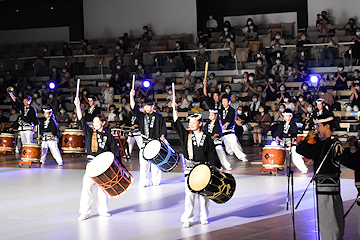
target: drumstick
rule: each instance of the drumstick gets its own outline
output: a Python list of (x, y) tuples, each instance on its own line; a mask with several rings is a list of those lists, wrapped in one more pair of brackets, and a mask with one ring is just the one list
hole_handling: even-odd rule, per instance
[(173, 81), (172, 85), (173, 97), (173, 101), (175, 101), (175, 84)]
[(175, 153), (175, 151), (171, 146), (167, 140), (168, 139), (164, 138), (163, 142), (167, 145), (172, 152)]
[(132, 90), (134, 90), (135, 84), (135, 75), (133, 75), (132, 82)]
[(208, 68), (209, 64), (210, 63), (206, 62), (205, 67), (205, 72), (204, 81), (206, 81), (207, 77)]
[(77, 84), (76, 97), (77, 99), (79, 96), (80, 82), (80, 79), (77, 79)]

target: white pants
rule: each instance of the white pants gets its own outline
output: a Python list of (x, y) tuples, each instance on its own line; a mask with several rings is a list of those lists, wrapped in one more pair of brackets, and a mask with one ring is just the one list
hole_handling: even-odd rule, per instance
[(21, 143), (24, 144), (29, 143), (33, 143), (33, 136), (34, 132), (30, 130), (31, 131), (19, 131), (20, 135)]
[(222, 138), (222, 139), (227, 150), (230, 149), (231, 149), (232, 153), (233, 151), (235, 155), (239, 160), (245, 161), (248, 161), (247, 158), (246, 154), (244, 153), (243, 149), (236, 136), (234, 133), (229, 133), (231, 134), (224, 135)]
[(52, 155), (58, 164), (62, 166), (63, 162), (57, 143), (57, 139), (55, 138), (54, 140), (46, 141), (42, 141), (41, 148), (41, 160), (40, 158), (41, 163), (43, 163), (45, 162), (48, 151), (49, 148)]
[(188, 189), (187, 181), (188, 177), (185, 177), (185, 210), (181, 217), (181, 221), (184, 222), (193, 222), (194, 218), (194, 210), (195, 198), (199, 198), (200, 214), (200, 222), (205, 222), (208, 220), (209, 210), (209, 199), (205, 198), (205, 197), (195, 193), (191, 192), (189, 188)]
[[(85, 173), (83, 179), (83, 186), (81, 194), (80, 203), (80, 207), (79, 211), (81, 214), (85, 214), (89, 215), (91, 212), (91, 207), (93, 200), (93, 193), (94, 187), (98, 184), (88, 176), (86, 172)], [(97, 186), (98, 190), (98, 193), (97, 210), (99, 214), (104, 214), (108, 212), (108, 199), (104, 191), (98, 186)]]
[(130, 157), (134, 146), (135, 140), (136, 140), (137, 145), (140, 150), (143, 144), (142, 138), (139, 134), (139, 136), (129, 136), (127, 142), (128, 140), (129, 155)]
[[(295, 166), (297, 168), (303, 173), (307, 173), (308, 169), (304, 162), (303, 157), (303, 156), (296, 152), (296, 146), (291, 146), (291, 152), (292, 162)], [(287, 147), (286, 150), (289, 151), (289, 147)]]
[[(150, 184), (150, 183), (153, 185), (159, 185), (161, 181), (161, 170), (155, 165), (148, 161), (144, 159), (143, 154), (144, 149), (143, 146), (139, 152), (140, 174), (139, 186), (146, 186)], [(150, 171), (151, 168), (151, 183), (149, 177)]]
[(222, 146), (223, 145), (217, 145), (216, 147), (215, 145), (216, 152), (222, 165), (226, 170), (230, 170), (231, 169), (231, 165), (228, 161), (226, 155)]

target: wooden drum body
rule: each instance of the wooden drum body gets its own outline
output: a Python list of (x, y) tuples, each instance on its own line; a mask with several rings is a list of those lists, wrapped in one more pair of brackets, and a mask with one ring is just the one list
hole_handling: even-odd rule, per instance
[(7, 133), (3, 133), (1, 134), (0, 135), (0, 151), (12, 151), (12, 153), (15, 149), (15, 136), (16, 135)]
[(85, 151), (85, 137), (82, 131), (80, 130), (74, 129), (66, 129), (63, 134), (62, 141), (62, 151), (65, 153), (84, 153)]
[(86, 171), (89, 176), (101, 187), (109, 198), (115, 198), (120, 196), (126, 192), (133, 182), (133, 178), (131, 174), (116, 160), (114, 154), (110, 152), (105, 152), (100, 154), (90, 162), (87, 166)]
[(284, 167), (286, 152), (285, 154), (285, 149), (281, 146), (276, 146), (266, 145), (263, 149), (262, 158), (263, 164), (261, 165), (265, 168), (282, 168)]
[(224, 173), (220, 171), (215, 167), (210, 165), (204, 164), (199, 164), (193, 168), (190, 172), (188, 177), (187, 184), (190, 190), (212, 200), (217, 203), (224, 203), (228, 201), (233, 195), (235, 191), (236, 187), (236, 183), (235, 179), (232, 175), (228, 173)]
[(21, 154), (21, 160), (24, 161), (40, 161), (41, 151), (41, 145), (34, 143), (29, 143), (27, 144), (23, 144)]
[(164, 172), (169, 172), (176, 168), (180, 159), (180, 156), (178, 152), (167, 145), (163, 142), (158, 140), (153, 140), (149, 142), (148, 142), (145, 147), (143, 151), (143, 157), (147, 160), (154, 164), (161, 170)]

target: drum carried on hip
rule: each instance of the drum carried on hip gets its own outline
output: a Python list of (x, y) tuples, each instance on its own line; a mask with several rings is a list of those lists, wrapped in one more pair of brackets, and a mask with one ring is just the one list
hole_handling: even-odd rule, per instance
[(65, 153), (84, 153), (85, 151), (85, 137), (82, 131), (77, 129), (66, 129), (63, 133), (62, 142), (62, 151)]
[(169, 172), (173, 170), (177, 165), (180, 160), (180, 156), (179, 152), (175, 150), (163, 142), (158, 140), (152, 140), (146, 144), (144, 149), (143, 152), (143, 157), (147, 160), (151, 162), (164, 172)]
[(0, 136), (0, 153), (6, 154), (6, 152), (15, 152), (15, 136), (14, 134), (6, 133), (1, 133)]
[(286, 155), (285, 150), (282, 146), (276, 145), (274, 146), (270, 145), (266, 145), (263, 149), (262, 158), (262, 167), (260, 171), (262, 173), (268, 171), (276, 175), (279, 168), (284, 168), (285, 161), (285, 157)]
[(232, 175), (228, 173), (224, 173), (220, 171), (215, 167), (210, 165), (204, 164), (199, 164), (193, 168), (190, 172), (188, 177), (187, 184), (189, 188), (192, 192), (197, 193), (207, 198), (212, 200), (217, 203), (224, 203), (228, 201), (233, 195), (235, 191), (236, 187), (236, 183), (235, 179)]
[(86, 171), (89, 177), (91, 177), (104, 191), (109, 198), (115, 198), (120, 196), (126, 192), (133, 183), (133, 178), (131, 174), (116, 160), (114, 154), (110, 152), (105, 152), (100, 154), (89, 163), (86, 168)]

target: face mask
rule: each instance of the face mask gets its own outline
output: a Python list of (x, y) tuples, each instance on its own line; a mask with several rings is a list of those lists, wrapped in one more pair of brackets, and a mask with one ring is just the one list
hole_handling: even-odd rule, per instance
[(45, 89), (46, 87), (47, 86), (42, 86), (42, 89)]
[(249, 77), (249, 80), (252, 81), (253, 79), (253, 77)]
[(230, 92), (230, 89), (225, 89), (225, 92), (228, 93)]
[(224, 28), (224, 31), (227, 32), (228, 30), (228, 28)]
[(124, 42), (121, 40), (119, 40), (119, 43), (122, 44)]
[(176, 47), (179, 47), (180, 46), (177, 42), (176, 45)]
[(230, 42), (232, 40), (228, 38), (228, 39), (225, 40), (228, 42)]
[(257, 102), (257, 98), (252, 98), (252, 102)]
[(189, 92), (185, 92), (186, 97), (188, 94), (189, 96)]
[(118, 69), (120, 69), (122, 67), (119, 65), (115, 67)]
[(342, 71), (344, 69), (342, 68), (338, 68), (338, 71)]
[(259, 66), (263, 63), (261, 61), (257, 61), (257, 65)]
[(39, 96), (36, 94), (33, 95), (35, 99), (36, 98)]
[(65, 113), (65, 110), (60, 110), (60, 113)]
[(185, 72), (186, 75), (190, 75), (190, 72), (188, 71)]
[(278, 110), (281, 112), (285, 112), (283, 111), (286, 109), (282, 108)]
[(43, 49), (44, 52), (47, 52), (47, 49)]
[(253, 22), (250, 21), (248, 21), (247, 24), (249, 25)]
[(137, 44), (136, 49), (139, 49), (140, 47), (140, 45), (138, 45)]
[(358, 90), (359, 90), (359, 86), (356, 86), (355, 89)]
[(86, 95), (87, 95), (87, 91), (84, 91), (83, 94)]
[(324, 92), (320, 92), (320, 95), (324, 95), (325, 93)]
[(237, 110), (237, 114), (241, 115), (242, 114), (242, 110)]
[(53, 73), (54, 72), (58, 71), (56, 69), (52, 69)]
[(213, 18), (213, 16), (209, 16), (209, 19), (212, 20)]
[(282, 87), (281, 86), (280, 91), (285, 91), (285, 89), (286, 88)]
[(260, 92), (262, 92), (262, 89), (260, 88), (256, 89)]
[(299, 102), (302, 102), (303, 100), (303, 98), (299, 98)]
[(119, 79), (119, 76), (115, 76), (115, 79)]
[(30, 90), (31, 88), (31, 86), (26, 86), (28, 87), (26, 88)]
[(148, 30), (146, 29), (144, 29), (145, 34)]
[(121, 48), (118, 46), (116, 46), (116, 50), (119, 50)]
[(20, 93), (17, 95), (20, 97), (22, 97), (22, 94)]
[(273, 82), (273, 79), (269, 78), (268, 80), (269, 82)]
[(130, 85), (129, 83), (125, 85), (127, 86), (125, 87), (128, 87), (129, 89)]
[(278, 60), (277, 59), (276, 64), (280, 64), (281, 62), (282, 61)]
[(301, 36), (301, 40), (306, 40), (306, 36)]
[(284, 102), (288, 102), (290, 100), (288, 98), (284, 98)]
[(307, 107), (307, 111), (310, 112), (312, 111), (312, 107)]
[(140, 66), (139, 64), (138, 69), (141, 70), (142, 68), (141, 64)]
[(360, 32), (356, 32), (356, 35), (359, 36), (360, 36)]
[(156, 71), (156, 75), (160, 76), (161, 74), (162, 73), (158, 71), (157, 73)]
[[(359, 76), (357, 75), (359, 74), (354, 74), (355, 77)], [(0, 80), (1, 82), (1, 78)]]
[(66, 70), (64, 69), (61, 71), (64, 73), (66, 73)]
[(282, 37), (280, 35), (276, 35), (275, 37), (276, 39), (280, 39)]
[(172, 93), (172, 91), (168, 91), (168, 94), (171, 95)]
[(198, 45), (200, 46), (198, 47), (202, 49), (203, 47), (203, 45)]
[(303, 85), (303, 90), (307, 90), (308, 88), (309, 87), (305, 85), (304, 87)]
[(50, 93), (49, 98), (53, 98), (53, 95), (51, 94)]
[(10, 72), (5, 73), (8, 75), (10, 75)]
[(253, 26), (248, 27), (251, 29), (253, 29)]

